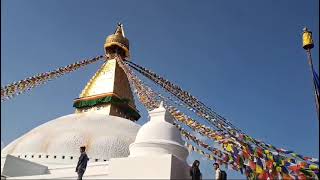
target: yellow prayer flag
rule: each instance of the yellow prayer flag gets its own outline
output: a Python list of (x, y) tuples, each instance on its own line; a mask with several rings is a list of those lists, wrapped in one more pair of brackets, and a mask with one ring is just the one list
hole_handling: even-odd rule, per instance
[(267, 153), (267, 157), (268, 159), (273, 161), (273, 156), (270, 152), (268, 155)]
[(257, 164), (256, 167), (256, 173), (260, 174), (260, 173), (264, 172), (263, 171), (262, 167)]
[(310, 166), (309, 164), (309, 168), (312, 170), (316, 170), (320, 168), (316, 165), (312, 164)]
[(202, 155), (205, 153), (201, 150), (199, 149), (198, 149), (198, 153)]
[(218, 135), (214, 138), (217, 140), (221, 140), (222, 138), (223, 137)]
[(229, 143), (230, 144), (227, 144), (226, 150), (229, 152), (233, 152), (233, 145)]
[(193, 123), (193, 121), (189, 119), (188, 119), (187, 118), (187, 123), (186, 121), (187, 125), (189, 125)]

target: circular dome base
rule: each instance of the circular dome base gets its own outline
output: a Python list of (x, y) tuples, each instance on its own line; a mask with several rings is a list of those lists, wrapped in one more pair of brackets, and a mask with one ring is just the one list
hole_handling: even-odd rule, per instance
[(28, 154), (40, 154), (52, 156), (56, 155), (79, 156), (79, 146), (86, 146), (86, 151), (90, 159), (102, 159), (107, 160), (111, 158), (122, 157), (127, 157), (129, 154), (129, 145), (134, 142), (135, 138), (140, 126), (127, 119), (114, 116), (109, 116), (96, 112), (84, 112), (86, 113), (72, 114), (68, 115), (52, 120), (33, 129), (8, 145), (1, 152), (2, 155), (9, 154), (21, 155)]

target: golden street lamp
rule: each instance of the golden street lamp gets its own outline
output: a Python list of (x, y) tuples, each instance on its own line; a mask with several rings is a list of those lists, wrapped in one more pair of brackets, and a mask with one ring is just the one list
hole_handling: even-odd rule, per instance
[(307, 54), (308, 62), (311, 72), (313, 83), (314, 90), (315, 96), (316, 104), (318, 119), (319, 121), (319, 78), (317, 74), (314, 69), (311, 54), (311, 50), (314, 46), (313, 40), (312, 37), (312, 32), (310, 31), (305, 27), (303, 30), (302, 40), (303, 42), (303, 48), (306, 50)]

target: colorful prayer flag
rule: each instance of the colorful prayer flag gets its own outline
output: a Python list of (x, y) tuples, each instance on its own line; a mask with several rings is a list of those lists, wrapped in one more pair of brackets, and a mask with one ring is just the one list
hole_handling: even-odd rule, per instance
[(256, 169), (256, 173), (260, 174), (261, 173), (263, 172), (263, 166), (262, 162), (260, 158), (257, 158)]

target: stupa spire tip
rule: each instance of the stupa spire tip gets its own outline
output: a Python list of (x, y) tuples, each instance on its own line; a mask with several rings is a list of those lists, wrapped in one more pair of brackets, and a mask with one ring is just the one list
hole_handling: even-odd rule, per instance
[(161, 101), (159, 107), (160, 108), (164, 108), (163, 101)]

